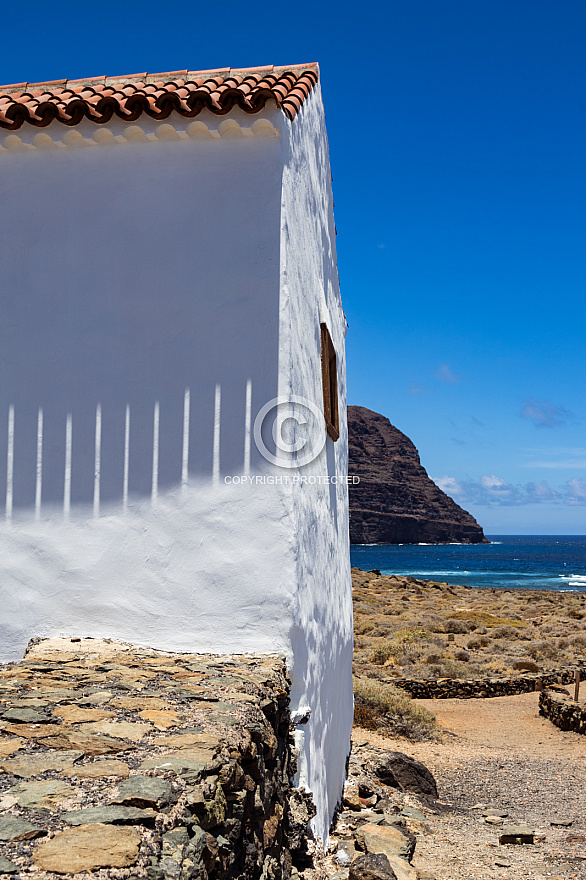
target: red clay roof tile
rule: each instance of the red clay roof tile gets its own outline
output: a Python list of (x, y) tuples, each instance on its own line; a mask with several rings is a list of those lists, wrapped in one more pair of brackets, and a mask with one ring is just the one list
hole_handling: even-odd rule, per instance
[(140, 73), (128, 76), (87, 78), (73, 81), (61, 80), (44, 83), (21, 83), (0, 87), (0, 129), (16, 130), (26, 123), (43, 128), (55, 119), (68, 126), (76, 126), (85, 117), (97, 123), (106, 123), (115, 115), (127, 121), (134, 121), (144, 113), (155, 119), (166, 119), (173, 110), (185, 117), (195, 117), (205, 108), (217, 115), (226, 115), (235, 105), (248, 113), (258, 113), (271, 98), (290, 120), (294, 118), (318, 79), (317, 64), (286, 67), (269, 66), (237, 70), (227, 68), (210, 71), (177, 71), (159, 74)]

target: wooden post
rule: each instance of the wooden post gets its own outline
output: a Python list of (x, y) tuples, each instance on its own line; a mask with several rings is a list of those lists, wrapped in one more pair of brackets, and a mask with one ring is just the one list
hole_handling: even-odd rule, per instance
[(574, 693), (574, 701), (578, 702), (579, 695), (580, 677), (580, 670), (576, 669), (574, 677), (575, 686)]

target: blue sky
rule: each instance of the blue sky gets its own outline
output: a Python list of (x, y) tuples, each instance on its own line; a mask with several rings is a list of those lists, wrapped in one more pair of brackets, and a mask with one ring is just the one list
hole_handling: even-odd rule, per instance
[(228, 0), (219, 6), (177, 2), (168, 7), (152, 3), (31, 3), (3, 9), (3, 47), (0, 80), (5, 83), (138, 72), (320, 62), (334, 179), (339, 264), (343, 299), (350, 326), (347, 340), (349, 401), (382, 412), (416, 443), (429, 474), (478, 519), (488, 533), (586, 533), (586, 408), (583, 388), (586, 268), (586, 65), (584, 61), (586, 6), (582, 0), (401, 0), (356, 4), (341, 2), (256, 7)]

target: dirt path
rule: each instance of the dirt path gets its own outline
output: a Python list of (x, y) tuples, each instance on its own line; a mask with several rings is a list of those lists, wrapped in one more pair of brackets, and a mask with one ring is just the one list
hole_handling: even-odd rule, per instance
[[(377, 746), (406, 752), (426, 764), (435, 775), (442, 800), (452, 808), (449, 812), (429, 817), (429, 832), (419, 836), (414, 863), (424, 877), (440, 880), (485, 880), (504, 877), (519, 880), (586, 879), (586, 737), (561, 731), (538, 715), (538, 694), (488, 699), (417, 701), (433, 712), (446, 732), (442, 743), (409, 743), (404, 740), (383, 738), (362, 730), (355, 730), (355, 741), (368, 741)], [(492, 805), (508, 813), (505, 822), (530, 824), (543, 839), (534, 846), (499, 846), (499, 827), (485, 823), (477, 804)], [(565, 828), (550, 823), (561, 820), (572, 823)]]

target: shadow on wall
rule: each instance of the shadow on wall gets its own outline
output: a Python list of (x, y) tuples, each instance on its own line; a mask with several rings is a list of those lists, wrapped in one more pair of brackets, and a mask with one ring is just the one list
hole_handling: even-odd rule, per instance
[(259, 328), (250, 327), (244, 339), (241, 330), (242, 314), (207, 315), (207, 333), (192, 330), (197, 307), (177, 317), (178, 305), (166, 300), (165, 305), (173, 316), (173, 329), (162, 324), (161, 301), (143, 305), (152, 312), (156, 336), (149, 332), (126, 336), (123, 345), (109, 329), (120, 325), (115, 315), (103, 314), (109, 302), (96, 302), (87, 322), (97, 328), (93, 334), (86, 328), (75, 331), (76, 345), (71, 342), (66, 302), (62, 303), (63, 315), (48, 325), (30, 304), (11, 303), (12, 323), (19, 333), (1, 333), (3, 376), (0, 394), (0, 499), (5, 500), (7, 520), (19, 509), (30, 509), (39, 517), (62, 506), (66, 518), (72, 505), (89, 505), (97, 515), (101, 505), (119, 501), (124, 509), (129, 497), (156, 497), (161, 490), (186, 482), (190, 475), (219, 481), (222, 474), (242, 474), (264, 463), (251, 440), (251, 426), (261, 405), (276, 394), (277, 303)]
[(97, 481), (100, 503), (124, 500), (125, 493), (140, 498), (180, 483), (185, 474), (186, 390), (189, 394), (187, 426), (187, 467), (190, 475), (208, 478), (214, 473), (242, 473), (249, 379), (252, 414), (277, 393), (279, 326), (279, 301), (280, 155), (277, 143), (250, 138), (244, 143), (153, 145), (118, 151), (67, 150), (2, 157), (0, 187), (4, 209), (0, 218), (0, 257), (7, 267), (2, 280), (2, 322), (0, 326), (0, 508), (5, 497), (9, 509), (38, 509), (39, 476), (41, 472), (41, 508), (93, 503)]

